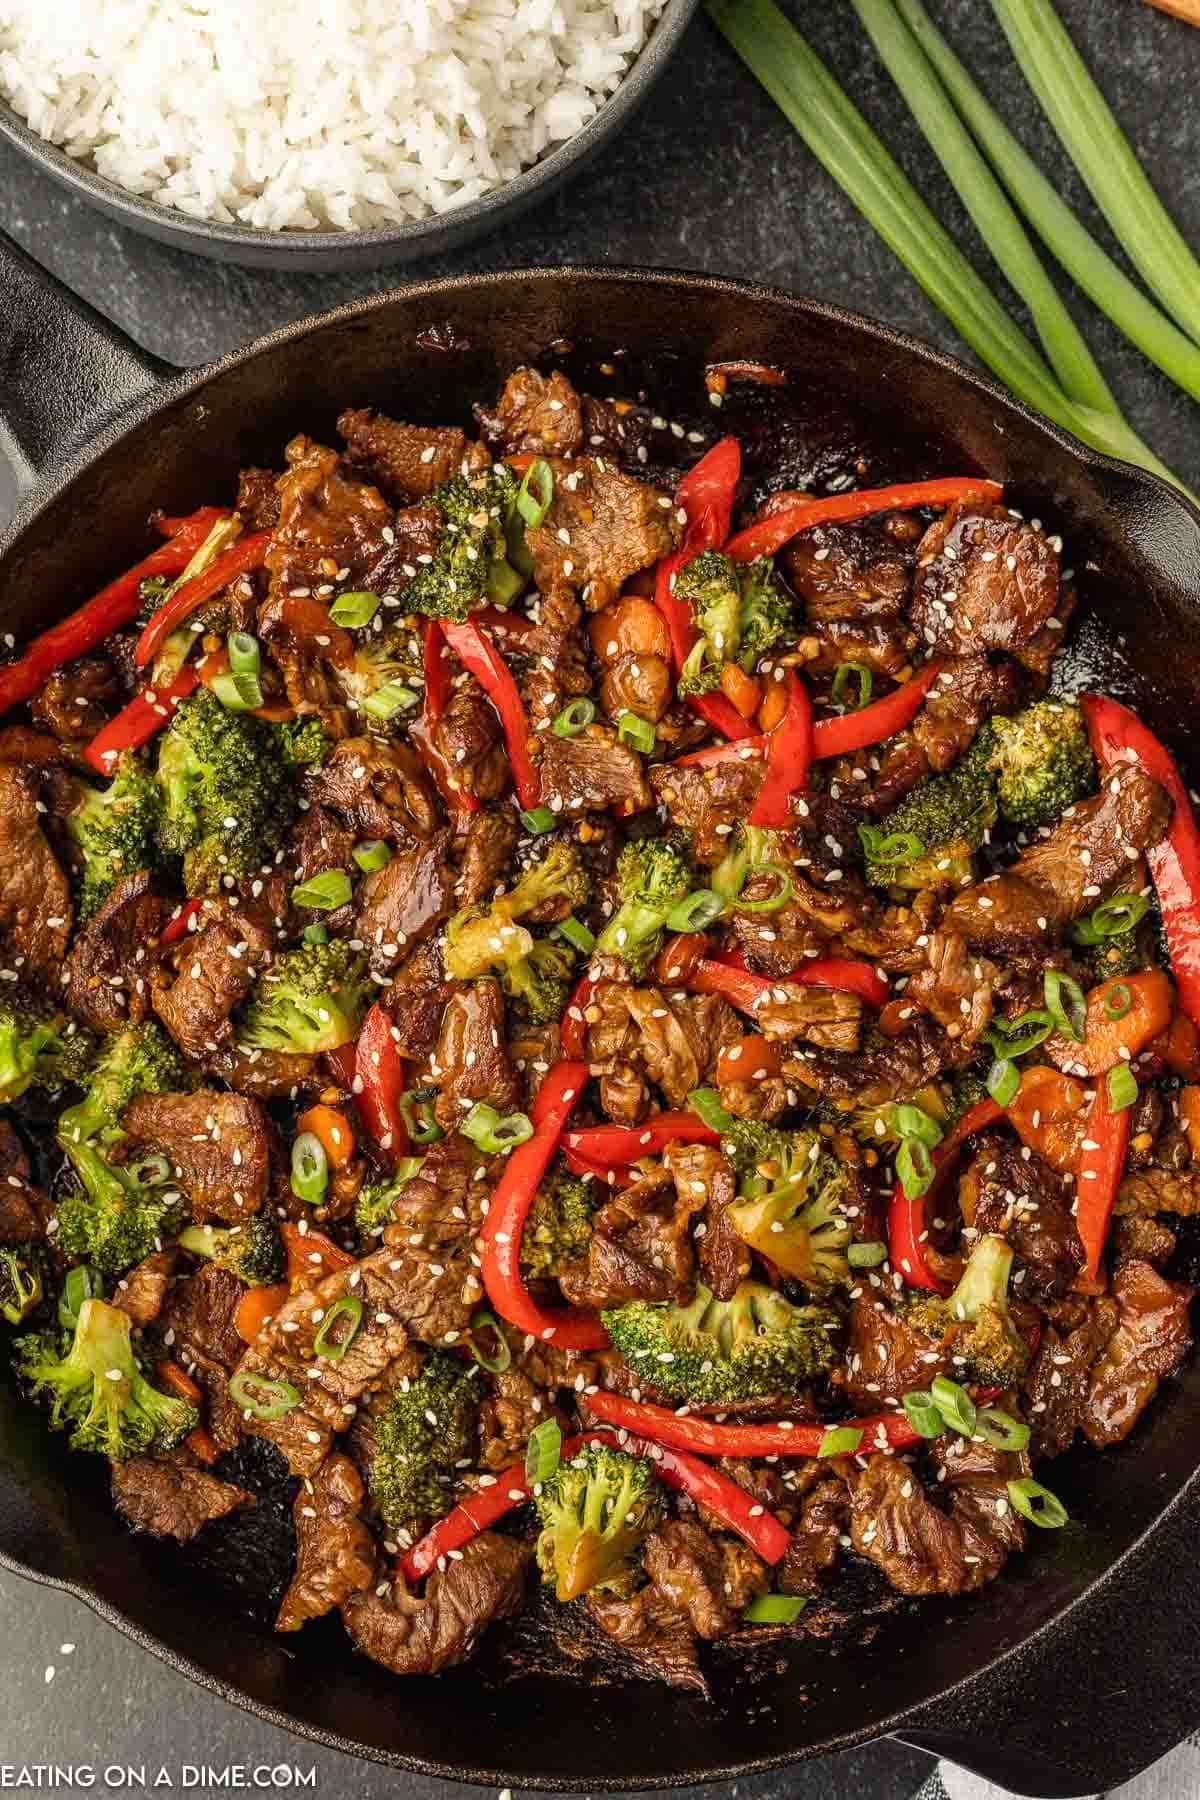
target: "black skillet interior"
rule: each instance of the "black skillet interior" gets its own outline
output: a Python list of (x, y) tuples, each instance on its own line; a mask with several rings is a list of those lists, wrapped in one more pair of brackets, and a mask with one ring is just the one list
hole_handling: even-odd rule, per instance
[[(955, 364), (880, 327), (813, 303), (724, 281), (592, 271), (547, 271), (419, 285), (277, 335), (247, 354), (154, 391), (146, 363), (0, 247), (0, 368), (11, 434), (46, 463), (48, 407), (60, 425), (89, 384), (96, 425), (84, 449), (50, 458), (0, 561), (0, 621), (20, 638), (67, 610), (147, 544), (146, 515), (230, 497), (239, 465), (274, 461), (292, 431), (328, 434), (341, 406), (366, 403), (425, 421), (463, 420), (516, 363), (555, 352), (602, 393), (648, 393), (663, 416), (711, 436), (736, 428), (753, 471), (770, 462), (792, 485), (981, 471), (1007, 482), (1011, 501), (1062, 531), (1082, 589), (1084, 622), (1075, 630), (1070, 675), (1126, 696), (1183, 751), (1200, 686), (1200, 518), (1159, 484), (1087, 454)], [(497, 1686), (470, 1669), (432, 1681), (399, 1682), (353, 1654), (332, 1625), (283, 1641), (241, 1618), (228, 1596), (168, 1549), (126, 1533), (109, 1511), (103, 1481), (48, 1436), (37, 1418), (0, 1390), (0, 1553), (10, 1565), (75, 1588), (126, 1629), (228, 1696), (319, 1738), (393, 1763), (493, 1785), (587, 1789), (643, 1787), (747, 1773), (893, 1730), (1031, 1793), (1071, 1795), (1117, 1784), (1196, 1724), (1188, 1665), (1200, 1589), (1190, 1548), (1199, 1519), (1200, 1366), (1190, 1365), (1126, 1447), (1059, 1463), (1053, 1476), (1077, 1523), (1040, 1541), (976, 1598), (899, 1609), (863, 1632), (786, 1644), (752, 1683), (720, 1685), (709, 1706), (651, 1685), (592, 1686), (542, 1673)], [(700, 378), (706, 360), (762, 358), (789, 370), (787, 393), (710, 408)], [(650, 465), (682, 448), (670, 430), (654, 434)], [(115, 402), (149, 389), (112, 423)]]

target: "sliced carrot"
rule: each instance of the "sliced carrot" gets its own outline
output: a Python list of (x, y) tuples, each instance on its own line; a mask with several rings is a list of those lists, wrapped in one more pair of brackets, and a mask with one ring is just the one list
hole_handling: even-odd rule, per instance
[(344, 1250), (323, 1233), (312, 1228), (302, 1231), (297, 1222), (285, 1221), (280, 1228), (286, 1251), (289, 1284), (293, 1287), (310, 1284), (330, 1273), (349, 1266), (355, 1259), (352, 1254)]
[(757, 723), (762, 732), (770, 731), (779, 723), (787, 710), (788, 698), (787, 684), (783, 681), (772, 681), (767, 684), (765, 694), (757, 713)]
[(184, 1445), (198, 1460), (207, 1465), (215, 1463), (222, 1453), (220, 1447), (210, 1432), (203, 1427), (197, 1426), (183, 1440)]
[(718, 1057), (716, 1073), (718, 1085), (759, 1080), (780, 1074), (779, 1048), (758, 1034), (748, 1034), (736, 1042), (722, 1049)]
[(156, 1377), (161, 1387), (169, 1389), (176, 1395), (194, 1406), (199, 1406), (203, 1399), (202, 1391), (198, 1385), (177, 1362), (170, 1359), (164, 1359), (156, 1366)]
[(356, 1146), (354, 1132), (345, 1115), (335, 1107), (320, 1102), (309, 1108), (297, 1118), (298, 1132), (310, 1132), (317, 1137), (325, 1151), (330, 1167), (343, 1168), (353, 1157)]
[(522, 474), (527, 471), (538, 458), (537, 453), (530, 451), (516, 452), (505, 456), (503, 460), (514, 471)]
[(720, 684), (722, 692), (744, 718), (753, 718), (759, 707), (762, 697), (760, 684), (736, 663), (728, 662), (722, 668)]
[(1087, 1107), (1085, 1088), (1081, 1082), (1050, 1067), (1034, 1066), (1023, 1070), (1019, 1092), (1005, 1109), (1009, 1120), (1023, 1142), (1060, 1174), (1072, 1173), (1076, 1166), (1083, 1137), (1086, 1131)]
[(664, 617), (651, 599), (628, 593), (605, 607), (589, 621), (589, 634), (593, 651), (602, 664), (609, 665), (626, 655), (657, 656), (667, 661), (670, 655), (670, 636)]
[(1150, 1046), (1160, 1054), (1172, 1073), (1189, 1082), (1200, 1081), (1200, 1033), (1187, 1013), (1179, 1009), (1172, 1019), (1164, 1041)]
[[(1073, 1070), (1081, 1066), (1090, 1077), (1101, 1074), (1121, 1060), (1127, 1060), (1145, 1048), (1151, 1040), (1170, 1026), (1173, 1003), (1169, 977), (1161, 970), (1150, 970), (1131, 975), (1115, 977), (1094, 987), (1087, 996), (1084, 1042), (1070, 1045), (1067, 1060)], [(1126, 1007), (1117, 1018), (1110, 1011)]]
[(1194, 1161), (1200, 1162), (1200, 1086), (1188, 1085), (1180, 1089), (1178, 1096), (1178, 1112)]
[(274, 1314), (287, 1299), (290, 1291), (289, 1284), (285, 1282), (268, 1286), (249, 1287), (242, 1296), (235, 1310), (234, 1325), (239, 1336), (248, 1343), (254, 1340), (266, 1319)]

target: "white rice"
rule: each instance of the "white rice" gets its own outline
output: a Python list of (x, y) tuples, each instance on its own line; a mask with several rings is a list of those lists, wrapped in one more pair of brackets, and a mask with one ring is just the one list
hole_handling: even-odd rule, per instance
[(362, 229), (382, 227), (449, 210), (503, 184), (586, 123), (617, 87), (667, 0), (0, 0), (0, 92), (37, 132), (122, 187), (197, 217), (270, 229)]

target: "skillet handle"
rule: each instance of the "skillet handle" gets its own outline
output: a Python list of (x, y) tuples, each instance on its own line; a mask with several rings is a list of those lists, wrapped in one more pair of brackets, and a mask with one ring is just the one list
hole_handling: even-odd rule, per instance
[(26, 493), (60, 453), (113, 419), (132, 401), (153, 389), (172, 369), (140, 349), (21, 250), (7, 235), (0, 231), (0, 451), (12, 465), (20, 493)]

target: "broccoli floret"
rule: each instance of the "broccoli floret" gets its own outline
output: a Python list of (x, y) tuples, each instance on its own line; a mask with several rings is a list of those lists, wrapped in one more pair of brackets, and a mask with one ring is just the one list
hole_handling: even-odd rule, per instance
[(592, 1184), (575, 1177), (559, 1159), (551, 1167), (538, 1189), (524, 1227), (521, 1242), (521, 1269), (528, 1278), (556, 1278), (563, 1266), (586, 1255), (592, 1232), (591, 1222), (596, 1206)]
[(52, 1426), (69, 1432), (72, 1448), (94, 1451), (116, 1462), (149, 1449), (166, 1450), (177, 1444), (197, 1422), (197, 1410), (179, 1397), (162, 1393), (145, 1379), (135, 1359), (128, 1314), (102, 1300), (94, 1298), (83, 1301), (75, 1331), (65, 1355), (59, 1333), (36, 1333), (16, 1340), (13, 1359), (19, 1376), (34, 1394), (49, 1401)]
[(1097, 789), (1096, 767), (1082, 713), (1077, 705), (1056, 700), (1042, 700), (1011, 718), (997, 717), (991, 721), (995, 739), (989, 766), (996, 772), (1000, 816), (1018, 827), (1034, 828), (1055, 823), (1066, 808)]
[(950, 1347), (957, 1364), (965, 1368), (968, 1378), (988, 1387), (1008, 1388), (1022, 1376), (1028, 1363), (1028, 1347), (1011, 1322), (1008, 1304), (1008, 1288), (1013, 1252), (1004, 1238), (989, 1235), (980, 1238), (972, 1251), (959, 1284), (948, 1298), (923, 1294), (905, 1305), (906, 1321)]
[(186, 1091), (193, 1085), (192, 1077), (173, 1043), (153, 1020), (126, 1027), (105, 1039), (89, 1078), (86, 1098), (59, 1116), (58, 1138), (69, 1155), (76, 1144), (96, 1140), (108, 1147), (121, 1139), (120, 1114), (138, 1094)]
[(286, 762), (296, 768), (318, 768), (325, 762), (333, 746), (318, 715), (312, 714), (275, 723), (272, 728)]
[(690, 860), (676, 842), (668, 838), (651, 838), (627, 844), (620, 854), (617, 871), (621, 905), (597, 939), (597, 950), (621, 955), (634, 975), (640, 975), (660, 947), (667, 915), (692, 889), (693, 875)]
[(949, 1131), (969, 1108), (979, 1101), (989, 1097), (987, 1086), (987, 1077), (991, 1063), (991, 1057), (982, 1057), (954, 1072), (945, 1102), (944, 1116), (940, 1121), (945, 1131)]
[(391, 1178), (363, 1184), (355, 1203), (354, 1222), (360, 1233), (369, 1236), (378, 1236), (391, 1221), (394, 1203), (405, 1185), (418, 1173), (424, 1159), (420, 1156), (410, 1156), (399, 1161)]
[(302, 1054), (315, 1054), (336, 1049), (356, 1038), (367, 1003), (369, 984), (368, 960), (345, 940), (334, 939), (325, 943), (307, 943), (283, 954), (258, 979), (237, 1023), (237, 1041), (242, 1048), (274, 1050)]
[(495, 896), (487, 905), (464, 908), (449, 921), (445, 957), (448, 973), (456, 979), (472, 979), (494, 968), (505, 968), (529, 956), (534, 942), (531, 934), (514, 921), (536, 913), (537, 923), (557, 922), (588, 902), (592, 884), (574, 843), (558, 839), (540, 861), (530, 866), (508, 892)]
[(82, 866), (77, 889), (77, 905), (81, 922), (97, 911), (122, 877), (141, 869), (156, 869), (159, 859), (158, 845), (163, 806), (162, 792), (149, 768), (135, 752), (124, 752), (107, 789), (81, 781), (77, 784), (79, 799), (66, 821), (68, 832), (80, 855)]
[(60, 1014), (48, 1013), (34, 1005), (22, 1003), (18, 1008), (9, 995), (0, 1000), (0, 1104), (9, 1104), (33, 1086), (55, 1096), (72, 1085), (81, 1085), (86, 1079), (95, 1051), (95, 1041), (90, 1034)]
[(664, 1497), (650, 1461), (605, 1444), (584, 1446), (569, 1463), (561, 1463), (536, 1494), (535, 1503), (541, 1529), (535, 1554), (545, 1582), (555, 1586), (557, 1600), (564, 1603), (594, 1589), (630, 1593), (638, 1580), (641, 1546), (664, 1510)]
[(533, 940), (526, 955), (506, 960), (500, 969), (501, 985), (508, 996), (523, 1003), (533, 1024), (540, 1024), (560, 1020), (568, 1002), (575, 963), (575, 952), (568, 944), (548, 939)]
[[(420, 640), (411, 629), (397, 624), (380, 633), (357, 640), (351, 664), (337, 671), (339, 684), (351, 709), (363, 715), (363, 723), (374, 732), (392, 735), (402, 730), (412, 717), (420, 699), (419, 689), (423, 679)], [(409, 696), (406, 702), (402, 694), (384, 694), (379, 701), (374, 698), (384, 689), (401, 689)]]
[(41, 1247), (35, 1243), (0, 1248), (0, 1317), (13, 1326), (23, 1323), (41, 1303), (45, 1289), (45, 1260)]
[(825, 1307), (796, 1305), (763, 1283), (742, 1281), (729, 1301), (719, 1301), (700, 1283), (694, 1301), (686, 1307), (636, 1301), (603, 1313), (612, 1343), (640, 1376), (673, 1399), (702, 1404), (735, 1404), (780, 1391), (795, 1391), (833, 1364), (835, 1353), (831, 1333), (837, 1315)]
[(997, 816), (995, 781), (989, 765), (994, 742), (990, 727), (984, 726), (966, 754), (946, 773), (928, 776), (879, 824), (858, 827), (865, 854), (867, 880), (875, 886), (903, 890), (961, 887), (975, 879), (973, 858)]
[(274, 1219), (267, 1211), (258, 1211), (242, 1224), (226, 1228), (211, 1225), (189, 1226), (178, 1235), (180, 1247), (231, 1272), (249, 1286), (268, 1286), (283, 1281), (286, 1270), (286, 1258), (282, 1241)]
[(165, 800), (160, 839), (164, 851), (183, 856), (184, 883), (190, 894), (213, 893), (272, 864), (296, 813), (294, 767), (277, 728), (246, 713), (228, 711), (206, 688), (184, 701), (163, 737), (157, 769)]
[(473, 1454), (479, 1403), (478, 1365), (437, 1350), (429, 1355), (417, 1377), (405, 1380), (388, 1401), (375, 1422), (376, 1452), (370, 1467), (369, 1486), (374, 1508), (393, 1531), (413, 1532), (428, 1518), (440, 1516), (453, 1501), (457, 1464)]
[(791, 629), (792, 605), (775, 572), (770, 558), (765, 558), (741, 568), (722, 552), (702, 551), (679, 570), (673, 593), (690, 604), (694, 626), (699, 634), (684, 663), (677, 686), (681, 694), (707, 693), (719, 686), (724, 665), (737, 661), (747, 672), (752, 671), (762, 656)]
[(462, 620), (484, 603), (508, 604), (520, 591), (525, 582), (507, 559), (507, 527), (513, 511), (519, 484), (508, 465), (500, 463), (482, 472), (456, 475), (436, 489), (430, 501), (442, 511), (442, 530), (432, 562), (418, 566), (417, 574), (404, 591), (405, 609), (431, 616)]
[(119, 1275), (158, 1249), (174, 1235), (184, 1208), (183, 1195), (153, 1167), (153, 1181), (138, 1180), (139, 1168), (112, 1162), (93, 1142), (64, 1144), (82, 1188), (62, 1195), (56, 1206), (56, 1245), (69, 1257), (92, 1261), (104, 1274)]
[(822, 1294), (849, 1280), (847, 1249), (852, 1237), (852, 1228), (842, 1209), (850, 1190), (850, 1174), (818, 1131), (778, 1131), (754, 1121), (731, 1120), (722, 1141), (729, 1146), (739, 1179), (739, 1199), (726, 1210), (729, 1222), (744, 1242), (815, 1293)]

